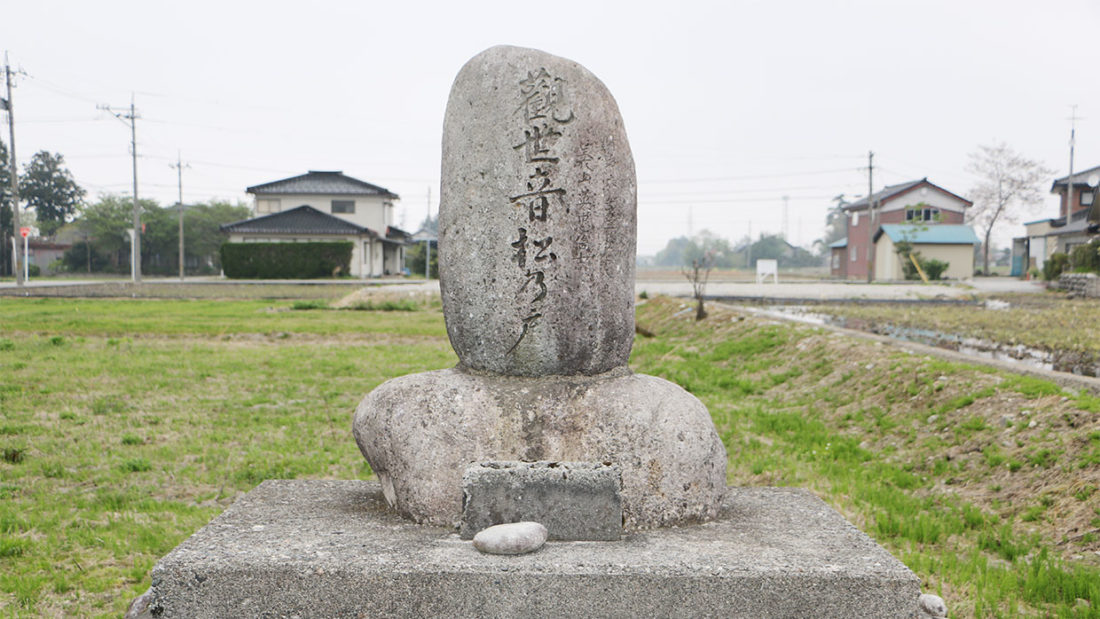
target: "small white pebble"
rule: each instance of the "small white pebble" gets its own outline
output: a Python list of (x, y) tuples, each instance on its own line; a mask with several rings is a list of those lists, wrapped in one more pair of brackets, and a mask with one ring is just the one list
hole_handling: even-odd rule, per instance
[(942, 619), (947, 617), (947, 610), (944, 600), (938, 596), (931, 594), (921, 594), (918, 602), (920, 610), (927, 617), (934, 619)]
[(548, 531), (542, 524), (535, 522), (518, 522), (491, 526), (477, 533), (474, 537), (472, 542), (475, 548), (483, 553), (513, 555), (528, 553), (537, 550), (547, 541)]

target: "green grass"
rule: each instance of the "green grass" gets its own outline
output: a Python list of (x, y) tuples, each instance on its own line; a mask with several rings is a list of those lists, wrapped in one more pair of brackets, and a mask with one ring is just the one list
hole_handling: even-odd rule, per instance
[[(0, 298), (0, 456), (0, 614), (7, 616), (120, 616), (129, 600), (149, 587), (149, 570), (158, 559), (255, 485), (268, 478), (369, 478), (370, 472), (350, 435), (350, 417), (360, 397), (388, 378), (455, 364), (438, 308), (419, 304), (363, 304), (360, 311), (335, 311), (325, 302), (276, 301), (42, 300)], [(871, 344), (827, 337), (810, 328), (729, 318), (719, 310), (701, 324), (676, 314), (677, 302), (657, 297), (640, 308), (639, 321), (657, 336), (636, 340), (632, 367), (679, 382), (704, 401), (729, 452), (729, 482), (741, 485), (791, 485), (809, 487), (918, 573), (924, 590), (943, 594), (954, 616), (1098, 617), (1100, 569), (1070, 557), (1100, 549), (1094, 532), (1078, 536), (1070, 548), (1060, 543), (1064, 513), (1084, 514), (1081, 527), (1100, 529), (1097, 483), (1080, 480), (1100, 463), (1100, 433), (1091, 396), (1068, 396), (1050, 383), (878, 348)], [(998, 422), (1007, 411), (1016, 414), (1013, 425)]]
[(0, 616), (120, 616), (131, 599), (149, 587), (149, 569), (161, 557), (253, 486), (267, 478), (366, 478), (370, 473), (350, 434), (350, 417), (359, 399), (386, 378), (455, 364), (439, 311), (387, 312), (289, 312), (290, 302), (236, 301), (113, 301), (0, 299), (0, 320), (9, 349), (0, 359), (0, 520)]
[[(1069, 398), (1053, 383), (925, 357), (880, 351), (870, 344), (840, 343), (809, 327), (739, 322), (717, 313), (700, 325), (687, 316), (673, 320), (677, 302), (652, 300), (639, 308), (639, 322), (658, 337), (636, 340), (632, 364), (636, 371), (658, 374), (683, 384), (708, 406), (730, 454), (729, 479), (731, 484), (808, 486), (917, 572), (924, 589), (945, 596), (952, 616), (1011, 617), (1019, 616), (1100, 617), (1100, 570), (1096, 563), (1075, 562), (1060, 552), (1058, 532), (1067, 501), (1081, 506), (1096, 504), (1090, 486), (1066, 483), (1077, 491), (1037, 491), (1048, 483), (1060, 488), (1082, 469), (1063, 466), (1069, 450), (1084, 459), (1100, 441), (1096, 417), (1079, 418), (1093, 400)], [(1028, 428), (1028, 419), (1039, 419), (1044, 426), (1075, 420), (1086, 428), (1061, 427), (1049, 434)], [(1080, 538), (1090, 553), (1099, 547), (1094, 535)], [(1029, 500), (1000, 501), (1009, 489)], [(1015, 413), (1018, 424), (999, 423), (1005, 413)], [(1016, 438), (1004, 447), (1005, 433)], [(1091, 601), (1091, 607), (1077, 603), (1078, 598)]]

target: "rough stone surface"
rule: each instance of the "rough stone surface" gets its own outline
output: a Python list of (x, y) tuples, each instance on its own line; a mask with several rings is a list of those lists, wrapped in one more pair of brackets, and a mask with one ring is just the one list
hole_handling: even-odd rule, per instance
[(149, 589), (131, 601), (123, 618), (124, 619), (152, 619), (152, 615), (150, 605), (153, 591)]
[(411, 524), (387, 509), (378, 485), (369, 481), (266, 481), (162, 559), (152, 570), (152, 604), (159, 617), (318, 617), (335, 618), (409, 616), (472, 617), (660, 617), (835, 618), (840, 617), (911, 618), (917, 613), (919, 581), (911, 571), (812, 494), (798, 489), (754, 488), (730, 489), (722, 503), (722, 517), (709, 523), (633, 534), (618, 542), (549, 542), (537, 553), (509, 557), (481, 554), (449, 529)]
[(632, 374), (626, 368), (596, 377), (587, 376), (530, 378), (476, 374), (456, 368), (399, 377), (376, 388), (359, 405), (352, 424), (356, 441), (382, 484), (387, 500), (402, 514), (418, 522), (457, 527), (461, 521), (463, 504), (462, 477), (469, 465), (487, 460), (609, 462), (621, 467), (623, 524), (627, 530), (703, 520), (713, 516), (725, 487), (727, 455), (704, 404), (677, 385), (656, 377)]
[(522, 521), (494, 525), (478, 532), (473, 538), (472, 545), (479, 551), (490, 554), (507, 555), (526, 554), (537, 550), (543, 546), (547, 540), (548, 534), (547, 528), (538, 522)]
[(633, 341), (633, 289), (636, 237), (636, 184), (633, 160), (616, 102), (603, 84), (580, 64), (535, 50), (500, 45), (475, 56), (460, 71), (452, 87), (445, 115), (439, 221), (440, 284), (448, 334), (462, 364), (474, 369), (523, 376), (598, 374), (626, 364)]
[(546, 526), (551, 540), (579, 541), (605, 541), (618, 540), (622, 532), (621, 467), (610, 463), (560, 462), (537, 462), (533, 463), (490, 461), (467, 467), (462, 482), (464, 499), (460, 536), (467, 540), (490, 525), (523, 521), (534, 521)]
[(919, 611), (924, 615), (920, 619), (945, 619), (947, 616), (947, 610), (945, 602), (941, 597), (931, 594), (921, 594), (918, 600)]

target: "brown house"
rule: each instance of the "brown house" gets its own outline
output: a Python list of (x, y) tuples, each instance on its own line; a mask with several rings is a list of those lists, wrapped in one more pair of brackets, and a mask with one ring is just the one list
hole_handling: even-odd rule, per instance
[[(847, 237), (831, 245), (831, 273), (833, 277), (848, 279), (866, 279), (870, 257), (874, 251), (883, 224), (913, 224), (923, 227), (941, 224), (961, 225), (965, 217), (965, 210), (971, 206), (972, 202), (924, 179), (892, 185), (872, 194), (869, 201), (867, 196), (843, 207), (847, 220)], [(869, 204), (875, 204), (875, 231), (870, 230)], [(875, 279), (892, 279), (891, 274), (883, 272), (876, 268)]]

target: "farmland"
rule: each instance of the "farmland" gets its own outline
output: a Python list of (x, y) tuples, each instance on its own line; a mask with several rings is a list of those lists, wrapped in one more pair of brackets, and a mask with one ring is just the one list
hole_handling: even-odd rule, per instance
[[(129, 600), (149, 587), (149, 571), (155, 561), (252, 487), (267, 478), (368, 479), (371, 474), (350, 436), (350, 415), (360, 397), (387, 378), (455, 364), (437, 302), (362, 302), (340, 311), (323, 301), (2, 299), (0, 303), (0, 497), (0, 609), (13, 616), (119, 616)], [(924, 589), (944, 596), (953, 615), (1100, 617), (1100, 399), (1036, 379), (904, 352), (884, 344), (848, 338), (824, 329), (778, 322), (714, 306), (708, 319), (696, 323), (677, 299), (659, 297), (639, 302), (638, 323), (654, 336), (637, 338), (631, 367), (680, 383), (706, 403), (729, 453), (729, 484), (809, 487), (916, 572)]]

